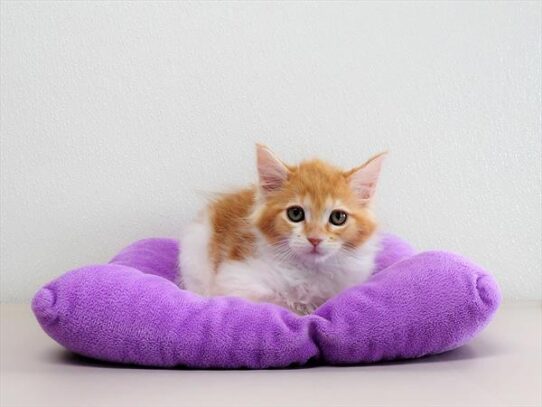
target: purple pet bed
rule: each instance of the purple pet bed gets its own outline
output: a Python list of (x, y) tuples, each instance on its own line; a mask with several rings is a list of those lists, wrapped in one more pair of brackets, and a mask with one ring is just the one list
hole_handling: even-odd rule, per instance
[(366, 363), (386, 360), (416, 358), (457, 348), (475, 336), (491, 320), (502, 298), (495, 279), (478, 266), (455, 254), (437, 251), (416, 254), (410, 246), (396, 237), (386, 235), (377, 260), (377, 270), (371, 279), (361, 285), (349, 289), (326, 302), (311, 315), (299, 316), (283, 308), (270, 304), (259, 304), (235, 297), (205, 298), (181, 289), (172, 282), (177, 278), (178, 242), (171, 239), (148, 239), (137, 242), (121, 251), (109, 264), (88, 266), (68, 272), (40, 289), (33, 299), (32, 308), (43, 329), (56, 341), (73, 352), (99, 360), (158, 367), (185, 366), (199, 368), (263, 368), (302, 365), (311, 362), (336, 365)]

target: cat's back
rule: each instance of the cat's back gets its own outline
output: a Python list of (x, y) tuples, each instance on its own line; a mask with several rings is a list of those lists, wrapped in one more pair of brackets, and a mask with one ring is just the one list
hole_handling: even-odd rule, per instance
[(219, 195), (208, 207), (208, 213), (210, 224), (211, 234), (209, 244), (209, 255), (215, 269), (223, 262), (229, 260), (238, 261), (243, 260), (252, 254), (254, 248), (255, 238), (250, 226), (249, 217), (252, 211), (255, 199), (256, 192), (255, 188), (247, 188), (233, 192)]
[(255, 237), (251, 230), (248, 218), (252, 211), (255, 199), (256, 192), (255, 188), (247, 188), (236, 191), (217, 195), (204, 209), (193, 222), (186, 226), (180, 236), (180, 256), (179, 263), (182, 275), (182, 281), (185, 288), (203, 294), (207, 294), (214, 274), (216, 274), (221, 264), (228, 261), (242, 261), (251, 255), (254, 249)]

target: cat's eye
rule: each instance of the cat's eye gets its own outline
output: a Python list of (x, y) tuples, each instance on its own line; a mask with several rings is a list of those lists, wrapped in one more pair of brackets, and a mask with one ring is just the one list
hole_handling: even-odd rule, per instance
[(304, 209), (299, 206), (292, 206), (287, 209), (287, 215), (290, 221), (295, 222), (300, 222), (304, 220), (305, 218)]
[(340, 226), (342, 225), (346, 222), (347, 218), (347, 213), (341, 210), (333, 210), (330, 215), (329, 222), (333, 224), (333, 225)]

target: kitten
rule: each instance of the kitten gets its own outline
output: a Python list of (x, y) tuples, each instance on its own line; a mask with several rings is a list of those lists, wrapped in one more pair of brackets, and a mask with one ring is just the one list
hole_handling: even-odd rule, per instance
[(280, 305), (300, 314), (307, 314), (344, 289), (362, 282), (370, 276), (373, 270), (378, 243), (375, 232), (377, 225), (370, 206), (385, 153), (375, 156), (361, 166), (348, 171), (343, 171), (320, 160), (305, 161), (296, 166), (283, 164), (266, 146), (257, 145), (257, 163), (259, 182), (256, 186), (221, 195), (200, 214), (198, 219), (186, 228), (180, 239), (181, 251), (179, 262), (182, 273), (182, 285), (186, 289), (205, 296), (233, 295), (260, 302), (268, 302)]

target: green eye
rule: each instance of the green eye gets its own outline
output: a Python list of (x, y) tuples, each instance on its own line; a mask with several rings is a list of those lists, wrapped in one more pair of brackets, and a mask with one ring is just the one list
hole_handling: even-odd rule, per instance
[(304, 210), (299, 206), (292, 206), (287, 209), (287, 215), (290, 221), (295, 222), (295, 223), (303, 221), (305, 217)]
[(334, 225), (339, 226), (343, 225), (346, 221), (347, 219), (347, 213), (341, 210), (334, 210), (330, 215), (329, 222)]

